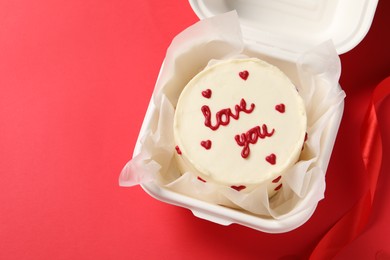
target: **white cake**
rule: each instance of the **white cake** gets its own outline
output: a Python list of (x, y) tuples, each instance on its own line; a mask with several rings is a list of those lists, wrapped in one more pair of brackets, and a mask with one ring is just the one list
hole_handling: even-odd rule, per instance
[(306, 129), (306, 114), (303, 101), (293, 84), (286, 75), (276, 67), (259, 59), (252, 58), (223, 61), (206, 68), (194, 77), (184, 88), (177, 103), (174, 120), (174, 134), (176, 146), (176, 155), (181, 173), (189, 171), (196, 175), (199, 181), (216, 183), (228, 186), (238, 191), (249, 191), (261, 184), (268, 185), (269, 197), (282, 188), (283, 176), (286, 170), (296, 162), (300, 154), (305, 137)]

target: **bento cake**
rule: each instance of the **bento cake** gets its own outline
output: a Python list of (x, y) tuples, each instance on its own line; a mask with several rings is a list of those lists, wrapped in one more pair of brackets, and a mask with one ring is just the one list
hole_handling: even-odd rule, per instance
[(276, 67), (264, 61), (253, 58), (222, 61), (206, 68), (195, 76), (185, 87), (180, 95), (175, 111), (174, 122), (174, 139), (176, 147), (176, 156), (180, 171), (184, 173), (190, 171), (197, 177), (199, 181), (216, 183), (228, 186), (238, 191), (248, 191), (259, 185), (267, 185), (268, 195), (271, 196), (282, 187), (284, 172), (298, 160), (304, 142), (306, 130), (306, 113), (304, 103), (294, 85), (285, 74)]

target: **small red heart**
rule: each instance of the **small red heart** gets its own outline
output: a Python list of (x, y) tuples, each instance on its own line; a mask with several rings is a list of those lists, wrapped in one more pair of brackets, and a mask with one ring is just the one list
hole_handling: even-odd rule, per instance
[(202, 178), (198, 176), (197, 179), (205, 183), (207, 183), (205, 182), (207, 181)]
[(202, 96), (206, 98), (210, 98), (212, 93), (213, 92), (209, 89), (202, 91)]
[(275, 165), (276, 161), (276, 155), (272, 153), (273, 154), (271, 154), (265, 158), (267, 162), (268, 162), (272, 165)]
[(239, 72), (239, 76), (244, 80), (248, 80), (247, 79), (249, 75), (249, 72), (245, 70), (246, 71), (243, 71)]
[(201, 147), (202, 145), (205, 149), (209, 150), (211, 147), (211, 141), (209, 140), (205, 141), (201, 141)]
[(231, 188), (236, 190), (239, 191), (240, 191), (246, 188), (246, 186), (242, 185), (238, 186), (231, 186)]
[(283, 184), (282, 186), (282, 183), (280, 184), (276, 187), (275, 186), (274, 190), (277, 191), (282, 188)]
[(276, 104), (275, 109), (281, 113), (284, 113), (285, 111), (285, 105), (282, 103), (277, 105)]
[(180, 146), (177, 146), (175, 147), (177, 154), (181, 155), (182, 153), (179, 147)]
[(280, 181), (281, 177), (282, 176), (279, 176), (273, 180), (272, 183), (278, 183)]

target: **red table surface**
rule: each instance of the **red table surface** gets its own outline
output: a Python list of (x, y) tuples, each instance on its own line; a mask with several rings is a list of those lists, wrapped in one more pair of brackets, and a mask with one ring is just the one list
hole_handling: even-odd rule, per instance
[[(344, 115), (327, 174), (327, 191), (312, 218), (300, 228), (285, 234), (268, 234), (238, 225), (222, 226), (194, 217), (190, 211), (155, 200), (138, 187), (126, 188), (118, 187), (118, 176), (123, 166), (131, 157), (141, 124), (166, 50), (175, 35), (198, 20), (187, 1), (87, 1), (64, 0), (52, 1), (34, 0), (0, 1), (0, 259), (280, 259), (301, 259), (307, 257), (324, 234), (360, 197), (364, 170), (360, 154), (360, 128), (373, 88), (390, 74), (389, 28), (390, 20), (390, 1), (383, 0), (379, 2), (371, 29), (363, 41), (348, 53), (341, 55), (342, 71), (340, 83), (347, 95)], [(384, 146), (384, 159), (373, 210), (369, 223), (361, 235), (338, 254), (338, 259), (390, 259), (390, 175), (390, 116), (390, 100), (386, 99), (379, 114)]]

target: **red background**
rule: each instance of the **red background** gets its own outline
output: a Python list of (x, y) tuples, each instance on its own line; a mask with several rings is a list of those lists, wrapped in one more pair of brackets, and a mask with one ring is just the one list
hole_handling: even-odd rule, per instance
[[(380, 0), (370, 32), (360, 44), (341, 58), (343, 68), (340, 83), (347, 95), (344, 116), (328, 170), (326, 198), (321, 201), (313, 217), (300, 228), (285, 234), (267, 234), (234, 224), (227, 227), (196, 218), (188, 210), (163, 203), (152, 198), (139, 187), (123, 188), (118, 186), (118, 176), (123, 166), (130, 158), (166, 50), (175, 35), (198, 20), (187, 1), (108, 1), (86, 0), (30, 1), (0, 1), (0, 259), (155, 259), (159, 258), (182, 259), (249, 259), (306, 258), (324, 234), (360, 197), (364, 172), (360, 154), (360, 128), (371, 92), (378, 83), (390, 75), (389, 26), (390, 1)], [(384, 146), (384, 161), (372, 214), (368, 225), (361, 235), (339, 253), (338, 259), (390, 259), (390, 189), (389, 163), (390, 145), (390, 100), (386, 99), (380, 114)]]

